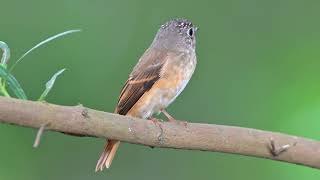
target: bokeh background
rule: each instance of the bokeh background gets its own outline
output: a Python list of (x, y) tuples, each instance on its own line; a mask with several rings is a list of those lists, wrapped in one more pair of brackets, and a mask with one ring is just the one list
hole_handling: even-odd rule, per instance
[[(254, 128), (287, 133), (320, 140), (320, 70), (320, 22), (320, 1), (314, 0), (241, 0), (201, 0), (197, 1), (185, 0), (140, 1), (122, 0), (57, 0), (53, 1), (29, 0), (25, 1), (11, 0), (0, 0), (1, 9), (0, 32), (0, 40), (8, 43), (12, 51), (11, 63), (33, 46), (45, 38), (66, 30), (81, 28), (82, 32), (66, 36), (38, 49), (28, 56), (16, 67), (14, 74), (24, 88), (30, 99), (36, 100), (43, 90), (45, 82), (57, 71), (62, 68), (67, 68), (63, 75), (59, 77), (47, 100), (52, 103), (67, 105), (75, 105), (80, 103), (91, 108), (113, 112), (119, 92), (128, 75), (140, 56), (149, 45), (160, 25), (169, 19), (177, 17), (186, 17), (193, 21), (200, 29), (197, 40), (198, 67), (190, 83), (182, 94), (168, 109), (176, 118), (195, 122), (203, 122)], [(46, 132), (39, 148), (33, 150), (32, 145), (36, 132), (32, 129), (0, 124), (0, 179), (50, 180), (61, 179), (93, 180), (104, 179), (151, 179), (155, 180), (172, 179), (238, 179), (251, 180), (288, 179), (295, 180), (320, 178), (320, 171), (305, 167), (262, 159), (220, 153), (159, 149), (123, 143), (110, 170), (94, 174), (94, 167), (104, 143), (103, 139), (74, 137), (52, 132)]]

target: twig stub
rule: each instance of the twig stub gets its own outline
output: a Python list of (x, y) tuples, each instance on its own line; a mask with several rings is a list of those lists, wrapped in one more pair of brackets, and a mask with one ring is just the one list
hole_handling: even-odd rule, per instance
[(270, 152), (274, 157), (278, 156), (288, 150), (291, 146), (290, 144), (286, 144), (279, 147), (277, 147), (273, 138), (270, 138), (270, 144), (269, 148)]
[(36, 148), (39, 146), (43, 132), (44, 132), (46, 125), (47, 127), (47, 122), (46, 124), (41, 125), (37, 132), (37, 134), (34, 142), (33, 147)]

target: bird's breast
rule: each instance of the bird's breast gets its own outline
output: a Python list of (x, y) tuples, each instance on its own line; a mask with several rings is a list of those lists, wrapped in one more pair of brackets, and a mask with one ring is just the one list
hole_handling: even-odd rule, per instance
[(166, 101), (166, 106), (167, 106), (173, 102), (176, 98), (184, 89), (193, 75), (196, 65), (196, 58), (192, 56), (185, 56), (187, 57), (182, 57), (182, 59), (177, 59), (177, 61), (176, 62), (172, 61), (170, 66), (169, 64), (169, 69), (167, 70), (167, 74), (164, 75), (164, 77), (168, 82), (170, 88), (166, 89), (163, 97), (167, 102)]
[(150, 117), (154, 114), (169, 106), (183, 90), (186, 86), (191, 78), (196, 66), (196, 60), (195, 56), (187, 57), (180, 57), (175, 60), (169, 61), (164, 65), (160, 79), (157, 81), (155, 83), (150, 90), (145, 93), (139, 100), (132, 109), (129, 114), (137, 117), (146, 118)]

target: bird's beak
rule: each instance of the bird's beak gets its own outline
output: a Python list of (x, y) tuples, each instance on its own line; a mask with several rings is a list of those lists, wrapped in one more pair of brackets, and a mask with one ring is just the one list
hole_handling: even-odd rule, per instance
[(199, 28), (197, 27), (194, 28), (195, 32), (197, 32)]

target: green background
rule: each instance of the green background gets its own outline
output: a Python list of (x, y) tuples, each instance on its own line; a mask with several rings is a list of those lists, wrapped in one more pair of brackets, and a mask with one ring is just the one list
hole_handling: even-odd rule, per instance
[[(197, 35), (197, 46), (198, 64), (195, 74), (184, 92), (167, 110), (177, 118), (195, 122), (203, 122), (254, 128), (282, 132), (315, 139), (320, 139), (320, 87), (319, 83), (320, 71), (320, 22), (320, 1), (316, 0), (243, 0), (239, 1), (233, 0), (198, 1), (184, 0), (177, 1), (167, 0), (158, 1), (74, 0), (59, 0), (51, 1), (29, 0), (25, 1), (11, 0), (0, 0), (1, 9), (0, 32), (0, 40), (7, 42), (12, 51), (11, 63), (27, 50), (45, 38), (66, 30), (81, 28), (82, 32), (66, 36), (38, 49), (28, 56), (16, 67), (14, 74), (24, 88), (29, 98), (34, 100), (38, 98), (43, 90), (45, 82), (57, 71), (62, 68), (67, 68), (63, 75), (59, 77), (47, 100), (52, 103), (67, 105), (75, 105), (80, 103), (91, 108), (112, 112), (114, 108), (121, 88), (131, 70), (141, 55), (151, 42), (159, 26), (167, 20), (177, 17), (185, 17), (193, 21), (200, 29)], [(74, 137), (52, 132), (46, 132), (39, 148), (33, 150), (32, 145), (37, 130), (0, 124), (0, 179), (52, 180), (57, 179), (132, 179), (152, 179), (156, 180), (171, 179), (259, 179), (263, 180), (276, 179), (320, 179), (320, 171), (305, 167), (262, 159), (219, 153), (163, 149), (152, 149), (147, 147), (123, 143), (110, 170), (94, 174), (94, 167), (104, 143), (103, 139)]]

